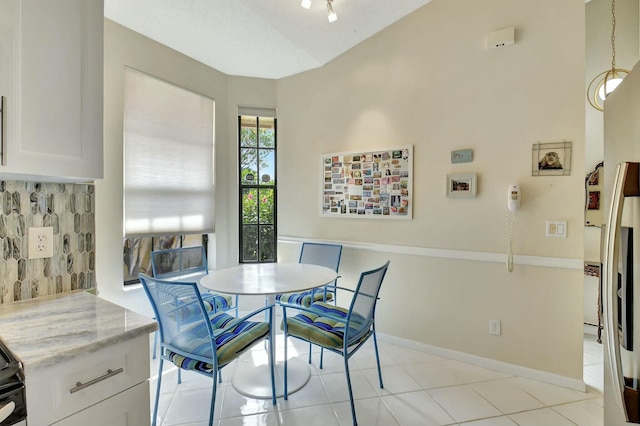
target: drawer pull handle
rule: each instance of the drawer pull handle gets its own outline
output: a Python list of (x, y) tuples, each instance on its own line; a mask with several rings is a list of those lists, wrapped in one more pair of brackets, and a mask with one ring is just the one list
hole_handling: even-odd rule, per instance
[(118, 368), (120, 369), (114, 370), (108, 369), (106, 374), (102, 375), (85, 383), (77, 382), (75, 387), (70, 389), (70, 393), (74, 393), (93, 385), (101, 381), (105, 380), (118, 374), (124, 372), (123, 368)]
[(6, 97), (4, 96), (0, 96), (0, 165), (5, 166), (7, 163), (7, 126), (8, 128)]

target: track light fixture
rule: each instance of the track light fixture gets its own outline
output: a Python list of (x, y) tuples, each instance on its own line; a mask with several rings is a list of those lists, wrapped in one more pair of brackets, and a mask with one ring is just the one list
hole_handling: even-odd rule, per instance
[[(326, 0), (327, 16), (329, 22), (335, 22), (337, 19), (337, 15), (334, 9), (332, 4), (334, 0)], [(311, 7), (312, 0), (301, 0), (301, 6), (306, 9), (309, 10)]]
[(333, 0), (327, 0), (327, 4), (326, 2), (327, 7), (328, 19), (329, 22), (333, 22), (337, 20), (337, 15), (334, 10), (332, 4)]

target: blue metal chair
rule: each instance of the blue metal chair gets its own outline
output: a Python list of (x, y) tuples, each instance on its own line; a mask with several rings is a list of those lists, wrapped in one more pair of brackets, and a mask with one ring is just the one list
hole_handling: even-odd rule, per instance
[[(197, 282), (204, 275), (208, 274), (208, 264), (204, 247), (202, 246), (193, 246), (191, 247), (186, 247), (158, 250), (151, 252), (151, 263), (153, 275), (156, 278), (172, 281), (190, 281)], [(200, 291), (204, 302), (210, 306), (212, 311), (235, 311), (235, 316), (238, 317), (238, 295), (235, 296), (235, 304), (231, 295), (220, 295), (212, 292), (198, 285)], [(156, 359), (157, 343), (157, 333), (154, 337), (153, 355), (153, 359)], [(182, 379), (179, 374), (178, 378), (179, 384)]]
[[(152, 251), (151, 256), (151, 264), (154, 277), (165, 280), (176, 280), (183, 281), (187, 280), (196, 282), (204, 275), (208, 274), (208, 264), (204, 247), (202, 246), (194, 246), (190, 247), (185, 247)], [(215, 310), (229, 311), (231, 310), (235, 311), (235, 316), (238, 316), (238, 295), (235, 296), (235, 304), (232, 296), (216, 294), (207, 289), (198, 286), (203, 296), (203, 300), (212, 303)]]
[[(160, 341), (160, 357), (157, 388), (153, 416), (153, 425), (156, 425), (164, 361), (168, 360), (181, 369), (190, 370), (212, 377), (212, 394), (210, 406), (209, 425), (213, 424), (215, 402), (219, 371), (257, 343), (267, 340), (269, 347), (269, 358), (272, 392), (272, 403), (276, 404), (274, 374), (274, 333), (270, 325), (273, 312), (273, 306), (262, 308), (242, 318), (236, 318), (222, 311), (212, 311), (207, 308), (195, 282), (166, 281), (140, 274), (140, 280), (152, 306), (159, 325)], [(269, 322), (254, 322), (247, 319), (264, 311), (268, 312)]]
[[(299, 259), (299, 263), (310, 264), (328, 267), (338, 272), (342, 250), (342, 245), (321, 243), (312, 243), (306, 242), (302, 244)], [(300, 306), (309, 307), (314, 301), (328, 301), (335, 300), (336, 290), (336, 279), (333, 283), (318, 289), (314, 289), (298, 293), (288, 293), (277, 295), (275, 300), (280, 304), (290, 307)]]
[[(310, 264), (328, 267), (338, 272), (341, 256), (343, 246), (338, 244), (316, 243), (304, 242), (302, 245), (299, 258), (299, 263)], [(336, 303), (336, 289), (338, 276), (332, 283), (321, 288), (315, 288), (303, 292), (295, 293), (287, 293), (276, 295), (276, 302), (282, 306), (294, 308), (299, 307), (304, 307), (308, 308), (313, 302), (320, 301), (326, 302), (333, 300), (334, 306)], [(309, 351), (308, 362), (312, 363), (312, 345), (310, 342)]]
[[(283, 305), (283, 318), (281, 326), (285, 335), (284, 356), (284, 400), (288, 399), (287, 372), (287, 337), (294, 337), (311, 343), (343, 356), (347, 381), (352, 414), (353, 424), (357, 425), (356, 414), (350, 377), (348, 360), (369, 338), (373, 337), (380, 387), (383, 387), (375, 328), (375, 310), (381, 286), (390, 262), (388, 260), (384, 265), (376, 269), (361, 273), (359, 281), (355, 290), (345, 289), (339, 286), (340, 290), (354, 291), (349, 310), (323, 302), (315, 302), (309, 308), (297, 307), (299, 314), (287, 319), (287, 307)], [(320, 368), (322, 368), (322, 351), (321, 353)]]

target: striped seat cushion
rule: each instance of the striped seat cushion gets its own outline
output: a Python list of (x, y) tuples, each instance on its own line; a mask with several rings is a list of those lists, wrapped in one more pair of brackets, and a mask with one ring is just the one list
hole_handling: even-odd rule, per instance
[[(189, 297), (182, 297), (178, 299), (181, 304), (179, 317), (181, 322), (189, 322), (193, 319), (199, 318), (200, 312), (200, 308), (195, 302), (195, 298)], [(231, 304), (231, 298), (227, 299), (227, 296), (223, 296), (216, 294), (203, 293), (202, 298), (204, 307), (207, 312), (213, 312), (215, 307), (215, 311), (227, 310)]]
[(214, 304), (217, 310), (225, 310), (231, 307), (232, 303), (232, 296), (209, 293), (202, 293), (202, 298), (205, 302), (209, 301)]
[[(218, 312), (211, 317), (211, 322), (214, 333), (219, 368), (226, 365), (259, 341), (267, 337), (269, 333), (269, 323), (262, 322), (241, 321), (223, 312)], [(170, 345), (187, 353), (211, 359), (211, 342), (205, 324), (200, 323), (190, 329), (184, 330), (171, 341)], [(184, 369), (197, 370), (205, 372), (211, 372), (213, 367), (212, 363), (199, 360), (177, 353), (169, 349), (165, 349), (165, 357), (177, 366)], [(228, 329), (220, 330), (228, 326)]]
[[(342, 348), (344, 344), (345, 324), (348, 313), (347, 309), (320, 302), (316, 302), (309, 308), (313, 312), (306, 311), (302, 311), (293, 317), (287, 319), (288, 334), (298, 337), (323, 347), (332, 348)], [(356, 344), (366, 339), (369, 334), (363, 317), (353, 313), (351, 319), (351, 332), (360, 337), (356, 340), (351, 342), (350, 345)], [(285, 324), (281, 324), (282, 330)]]
[[(283, 303), (297, 305), (307, 307), (311, 305), (312, 290), (298, 293), (290, 293), (280, 294), (276, 296), (276, 301)], [(314, 302), (329, 301), (333, 300), (333, 292), (327, 292), (325, 301), (325, 292), (322, 288), (315, 291), (313, 296)]]

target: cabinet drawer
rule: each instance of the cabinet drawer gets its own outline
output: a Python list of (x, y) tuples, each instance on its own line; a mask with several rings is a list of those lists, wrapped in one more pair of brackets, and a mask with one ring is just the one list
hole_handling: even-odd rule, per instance
[[(36, 371), (26, 376), (26, 386), (29, 424), (45, 425), (60, 420), (143, 382), (148, 384), (149, 370), (149, 339), (144, 335), (132, 340), (117, 344), (56, 365), (41, 371)], [(150, 404), (148, 395), (145, 404)]]
[(53, 426), (133, 426), (148, 425), (150, 421), (149, 390), (149, 384), (147, 381), (101, 402), (77, 413), (58, 422)]

